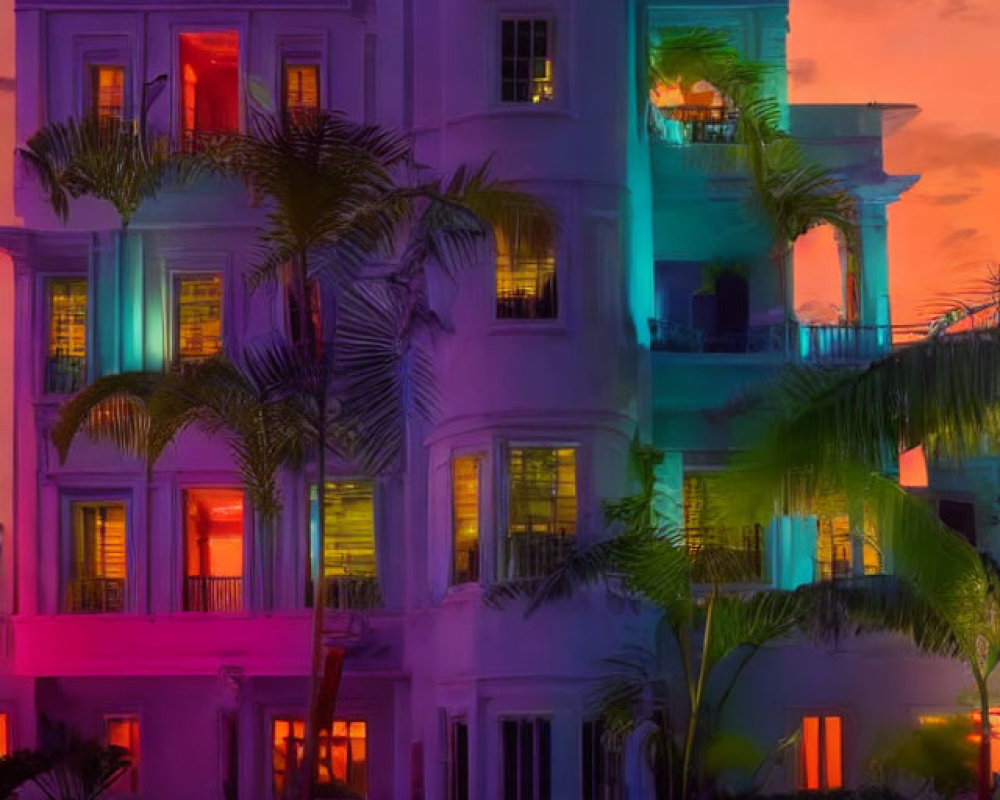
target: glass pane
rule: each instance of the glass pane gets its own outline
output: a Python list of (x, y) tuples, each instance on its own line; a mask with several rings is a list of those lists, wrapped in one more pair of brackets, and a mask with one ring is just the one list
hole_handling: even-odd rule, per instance
[[(375, 577), (377, 570), (374, 536), (374, 484), (370, 481), (327, 482), (325, 497), (325, 541), (323, 545), (324, 570), (327, 576), (352, 576)], [(313, 501), (315, 509), (315, 491), (313, 491)]]
[(219, 274), (182, 276), (176, 278), (175, 289), (176, 319), (176, 357), (183, 361), (201, 360), (218, 354), (222, 348), (222, 280)]
[(72, 532), (72, 571), (67, 589), (68, 611), (88, 613), (119, 612), (124, 610), (124, 594), (126, 574), (126, 509), (124, 503), (104, 503), (74, 502), (71, 506)]
[(532, 720), (522, 720), (519, 725), (519, 733), (520, 737), (519, 746), (519, 779), (520, 791), (519, 800), (534, 800), (535, 796), (534, 788), (535, 778), (534, 753), (534, 726)]
[(824, 717), (824, 762), (826, 783), (823, 788), (830, 789), (837, 789), (842, 786), (841, 743), (841, 718), (837, 716)]
[(807, 790), (813, 790), (820, 789), (820, 718), (811, 716), (802, 719), (801, 762), (801, 783), (800, 788)]
[(224, 489), (197, 489), (185, 491), (185, 610), (198, 611), (230, 611), (242, 608), (244, 498), (242, 490)]
[(538, 776), (539, 800), (551, 800), (551, 739), (550, 720), (540, 718), (537, 722), (538, 744)]
[(480, 458), (476, 456), (454, 458), (452, 473), (453, 515), (453, 582), (458, 583), (470, 582), (478, 580), (479, 551), (479, 483)]
[(85, 381), (86, 369), (87, 280), (83, 278), (58, 278), (47, 281), (48, 307), (48, 336), (46, 378), (46, 390), (50, 392), (70, 393), (82, 388)]
[(125, 71), (123, 66), (93, 66), (91, 70), (91, 101), (92, 105), (91, 112), (101, 121), (120, 122), (124, 116)]
[(503, 800), (518, 800), (518, 723), (513, 720), (505, 720), (502, 724), (503, 764)]

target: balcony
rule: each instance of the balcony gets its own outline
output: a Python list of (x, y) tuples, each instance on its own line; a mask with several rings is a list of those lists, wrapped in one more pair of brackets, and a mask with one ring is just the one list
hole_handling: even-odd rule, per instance
[(91, 614), (118, 613), (125, 611), (125, 580), (121, 578), (111, 578), (97, 577), (78, 579), (70, 582), (66, 589), (66, 612), (71, 613)]
[(767, 354), (776, 359), (821, 365), (862, 364), (879, 358), (891, 352), (894, 337), (919, 335), (921, 331), (909, 326), (803, 325), (795, 322), (752, 326), (737, 332), (710, 332), (668, 320), (650, 320), (651, 350), (673, 353), (738, 354)]
[(697, 144), (715, 144), (730, 145), (739, 143), (739, 113), (735, 110), (720, 106), (679, 105), (657, 108), (652, 121), (655, 132), (663, 142), (676, 145)]
[(243, 578), (238, 576), (187, 576), (185, 583), (184, 610), (200, 612), (229, 612), (243, 610)]
[[(376, 576), (350, 575), (328, 575), (325, 580), (325, 608), (334, 611), (368, 611), (380, 608), (383, 604), (379, 580)], [(313, 600), (313, 582), (307, 583), (307, 605), (311, 608)]]
[(516, 533), (507, 535), (505, 551), (506, 555), (503, 572), (500, 579), (517, 580), (544, 577), (553, 571), (572, 550), (575, 545), (575, 535), (570, 534), (528, 533)]
[(84, 387), (86, 380), (86, 363), (84, 357), (78, 356), (59, 355), (48, 357), (46, 364), (46, 371), (45, 386), (46, 392), (56, 394), (72, 394)]
[(693, 561), (693, 579), (695, 583), (725, 582), (730, 583), (756, 583), (764, 580), (763, 534), (759, 525), (747, 525), (740, 528), (718, 527), (708, 527), (688, 528), (684, 529), (685, 543)]

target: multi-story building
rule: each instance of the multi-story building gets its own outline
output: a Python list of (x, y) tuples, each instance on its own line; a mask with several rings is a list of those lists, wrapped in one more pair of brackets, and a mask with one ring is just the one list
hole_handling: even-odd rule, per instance
[[(269, 95), (284, 111), (321, 107), (411, 133), (422, 161), (442, 170), (492, 157), (494, 172), (545, 198), (559, 217), (558, 236), (544, 253), (501, 242), (494, 257), (431, 289), (437, 310), (454, 329), (436, 340), (434, 356), (441, 401), (436, 420), (418, 431), (404, 476), (369, 476), (340, 464), (328, 485), (329, 554), (329, 639), (350, 644), (333, 727), (321, 766), (370, 798), (595, 798), (616, 776), (601, 771), (588, 700), (604, 663), (648, 624), (647, 615), (595, 588), (524, 618), (521, 608), (484, 605), (484, 586), (544, 574), (567, 548), (603, 537), (601, 501), (628, 492), (627, 458), (635, 434), (668, 452), (659, 477), (666, 510), (698, 545), (708, 474), (741, 442), (737, 424), (721, 411), (739, 389), (791, 361), (858, 362), (890, 348), (885, 209), (914, 179), (884, 173), (881, 138), (907, 106), (787, 106), (785, 63), (787, 0), (547, 0), (264, 0), (192, 2), (17, 0), (18, 142), (47, 123), (85, 114), (144, 121), (183, 148), (208, 131), (247, 129), (251, 106)], [(225, 447), (205, 434), (187, 432), (146, 475), (143, 465), (81, 437), (61, 464), (48, 436), (65, 398), (95, 377), (230, 353), (288, 324), (280, 289), (247, 294), (242, 277), (254, 264), (259, 210), (235, 184), (205, 179), (182, 189), (166, 189), (133, 218), (124, 255), (116, 251), (118, 220), (109, 208), (88, 198), (76, 200), (64, 225), (23, 169), (14, 192), (24, 227), (1, 233), (16, 268), (16, 495), (2, 555), (5, 626), (0, 699), (7, 748), (33, 745), (43, 715), (131, 749), (136, 763), (117, 790), (150, 799), (276, 798), (302, 735), (309, 666), (308, 543), (317, 488), (315, 470), (285, 474), (276, 561), (263, 570), (254, 549), (254, 515)], [(767, 232), (748, 210), (749, 183), (735, 162), (715, 156), (737, 146), (729, 113), (713, 99), (648, 95), (645, 51), (658, 29), (673, 26), (723, 27), (746, 56), (773, 66), (767, 81), (792, 131), (859, 199), (861, 235), (847, 322), (823, 326), (787, 325), (771, 261)], [(799, 643), (759, 657), (733, 699), (737, 724), (768, 744), (807, 724), (809, 757), (829, 766), (813, 777), (800, 775), (792, 758), (781, 783), (857, 783), (876, 720), (904, 722), (920, 709), (954, 705), (959, 688), (953, 672), (929, 672), (903, 646), (879, 642), (832, 653)], [(852, 537), (850, 524), (831, 516), (724, 534), (728, 545), (746, 549), (763, 579), (787, 587), (840, 572), (883, 569), (883, 552)]]

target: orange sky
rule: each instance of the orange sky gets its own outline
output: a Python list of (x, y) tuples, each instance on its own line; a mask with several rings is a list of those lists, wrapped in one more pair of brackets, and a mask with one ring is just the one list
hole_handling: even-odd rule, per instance
[[(886, 144), (889, 171), (923, 173), (923, 180), (894, 208), (889, 222), (894, 320), (902, 323), (927, 316), (929, 306), (985, 275), (987, 264), (1000, 258), (1000, 91), (995, 87), (996, 50), (1000, 40), (1000, 0), (791, 0), (789, 58), (793, 102), (915, 102), (924, 110)], [(0, 0), (0, 225), (13, 222), (10, 195), (13, 118), (13, 0)], [(800, 295), (800, 300), (824, 298), (837, 284), (836, 274), (817, 275)]]

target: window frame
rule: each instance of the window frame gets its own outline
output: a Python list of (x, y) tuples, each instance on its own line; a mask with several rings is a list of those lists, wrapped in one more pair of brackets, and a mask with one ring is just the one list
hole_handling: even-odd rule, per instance
[[(521, 110), (529, 108), (558, 109), (564, 105), (561, 101), (563, 87), (559, 78), (562, 71), (562, 63), (558, 56), (559, 48), (557, 16), (553, 9), (528, 9), (505, 8), (498, 13), (496, 20), (495, 46), (496, 50), (493, 66), (493, 76), (494, 88), (492, 94), (494, 104), (500, 108)], [(546, 43), (547, 53), (545, 57), (549, 63), (551, 70), (549, 81), (551, 88), (551, 98), (543, 101), (525, 100), (504, 100), (503, 79), (504, 60), (503, 33), (504, 23), (530, 22), (532, 26), (532, 36), (534, 36), (534, 25), (539, 22), (545, 22), (547, 26)], [(534, 56), (534, 46), (532, 43), (529, 65), (529, 73)], [(533, 78), (529, 78), (529, 91), (533, 86)]]
[[(265, 710), (265, 716), (267, 751), (269, 756), (266, 760), (266, 783), (265, 796), (270, 800), (274, 797), (275, 782), (274, 759), (274, 723), (279, 720), (288, 721), (302, 721), (304, 728), (308, 713), (299, 709), (290, 710), (286, 707), (276, 707)], [(371, 718), (360, 713), (351, 713), (342, 715), (335, 715), (334, 722), (343, 722), (350, 723), (361, 722), (365, 724), (365, 760), (364, 764), (365, 794), (366, 799), (371, 797), (371, 763), (372, 723)]]
[(75, 65), (78, 73), (70, 78), (76, 83), (75, 113), (81, 118), (89, 115), (93, 110), (92, 102), (91, 68), (99, 66), (120, 67), (124, 69), (122, 118), (125, 123), (135, 119), (141, 98), (136, 83), (139, 79), (136, 71), (133, 67), (134, 37), (130, 34), (90, 35), (85, 34), (74, 37)]
[[(220, 482), (209, 483), (184, 483), (178, 487), (179, 498), (177, 506), (180, 510), (180, 525), (176, 550), (179, 562), (177, 592), (177, 603), (173, 606), (180, 612), (200, 615), (211, 614), (226, 614), (241, 613), (251, 607), (251, 594), (253, 588), (247, 576), (252, 568), (253, 514), (252, 501), (245, 489), (239, 484)], [(187, 599), (187, 579), (200, 576), (188, 576), (187, 560), (188, 556), (187, 533), (187, 505), (189, 493), (212, 490), (229, 491), (241, 493), (243, 501), (243, 512), (241, 538), (242, 555), (241, 568), (241, 602), (238, 608), (230, 609), (189, 609)], [(271, 580), (276, 580), (272, 569)]]
[(237, 103), (238, 131), (242, 133), (247, 131), (247, 86), (248, 64), (247, 45), (248, 39), (247, 22), (244, 17), (229, 14), (211, 23), (203, 23), (193, 19), (170, 24), (171, 59), (170, 100), (170, 129), (176, 146), (180, 149), (186, 148), (183, 114), (183, 80), (181, 54), (181, 34), (205, 34), (231, 32), (237, 33)]
[[(553, 230), (553, 238), (550, 248), (552, 263), (552, 274), (554, 281), (554, 296), (555, 314), (551, 316), (502, 316), (498, 313), (500, 299), (499, 284), (499, 263), (501, 256), (501, 248), (498, 231), (494, 230), (491, 262), (492, 266), (492, 323), (496, 326), (505, 326), (518, 327), (527, 325), (536, 328), (563, 324), (564, 316), (564, 300), (562, 296), (565, 280), (561, 266), (565, 260), (561, 246), (561, 237), (558, 230)], [(516, 253), (520, 248), (520, 239), (516, 244), (506, 243), (507, 251), (506, 257), (510, 262), (510, 272), (515, 273), (515, 266), (521, 262), (521, 257)], [(536, 274), (540, 273), (538, 266), (548, 255), (532, 254), (524, 259), (530, 260), (536, 263)]]
[(318, 110), (322, 111), (330, 107), (329, 91), (330, 83), (327, 36), (306, 33), (277, 36), (274, 41), (276, 57), (275, 62), (275, 77), (273, 83), (275, 113), (283, 116), (285, 112), (286, 65), (313, 65), (317, 66), (318, 90)]
[[(796, 715), (797, 721), (795, 730), (799, 733), (800, 743), (796, 753), (796, 762), (794, 790), (803, 793), (833, 791), (848, 788), (849, 784), (846, 774), (845, 742), (846, 738), (845, 733), (848, 727), (848, 715), (843, 711), (838, 709), (824, 708), (819, 710), (809, 709), (800, 709)], [(815, 718), (819, 720), (817, 744), (818, 750), (818, 780), (819, 786), (811, 788), (805, 786), (807, 779), (805, 764), (806, 754), (806, 744), (803, 729), (806, 718)], [(830, 786), (826, 753), (826, 719), (835, 718), (839, 720), (839, 761), (840, 781), (838, 786)]]
[(93, 369), (94, 335), (93, 326), (94, 293), (91, 279), (87, 273), (82, 271), (72, 272), (60, 271), (56, 272), (39, 272), (38, 277), (39, 334), (36, 340), (39, 344), (40, 352), (38, 358), (40, 377), (39, 395), (49, 398), (63, 398), (74, 392), (57, 392), (49, 389), (49, 349), (51, 342), (51, 303), (50, 286), (53, 282), (74, 280), (84, 282), (86, 286), (86, 307), (84, 323), (84, 366), (81, 386), (76, 391), (86, 387), (92, 381)]
[[(135, 514), (131, 491), (110, 489), (106, 490), (96, 488), (92, 490), (64, 489), (60, 491), (60, 549), (58, 591), (56, 598), (57, 614), (68, 616), (98, 616), (129, 614), (135, 612), (136, 556)], [(78, 503), (98, 505), (123, 505), (125, 510), (125, 574), (123, 591), (122, 608), (117, 611), (89, 612), (69, 610), (68, 591), (71, 580), (75, 580), (74, 553), (73, 506)]]
[[(521, 724), (527, 722), (531, 723), (532, 739), (532, 788), (531, 797), (535, 800), (552, 800), (553, 755), (553, 745), (554, 713), (505, 713), (498, 716), (498, 728), (499, 778), (498, 797), (506, 797), (507, 751), (504, 730), (505, 723), (516, 723), (518, 727), (516, 774), (517, 785), (513, 787), (515, 800), (524, 800), (521, 796), (522, 773), (520, 753), (521, 739)], [(548, 786), (543, 788), (540, 729), (543, 722), (548, 726), (548, 748), (547, 759)]]
[[(126, 771), (107, 789), (110, 796), (136, 797), (142, 795), (142, 785), (141, 774), (143, 761), (142, 754), (142, 715), (137, 711), (129, 712), (107, 712), (102, 715), (102, 734), (101, 739), (105, 747), (110, 747), (109, 722), (120, 720), (134, 720), (136, 728), (136, 737), (135, 746), (136, 754), (134, 760)], [(131, 787), (127, 789), (120, 788), (119, 784), (126, 781), (130, 783)]]
[[(168, 275), (169, 282), (168, 291), (169, 313), (168, 336), (168, 364), (175, 368), (185, 364), (197, 364), (216, 355), (225, 355), (229, 352), (228, 341), (228, 329), (227, 294), (229, 282), (227, 278), (228, 269), (223, 265), (217, 268), (199, 267), (170, 269)], [(218, 276), (220, 284), (220, 350), (211, 356), (182, 358), (179, 352), (180, 346), (180, 296), (179, 285), (182, 280), (192, 278), (206, 278)]]

